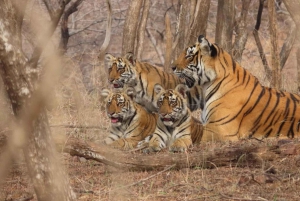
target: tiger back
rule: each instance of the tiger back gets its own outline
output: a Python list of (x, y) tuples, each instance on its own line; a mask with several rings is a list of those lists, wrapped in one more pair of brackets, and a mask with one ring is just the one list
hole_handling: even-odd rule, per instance
[(139, 141), (143, 140), (146, 137), (154, 132), (156, 125), (158, 115), (153, 113), (149, 113), (145, 108), (134, 102), (130, 96), (131, 92), (128, 88), (125, 94), (123, 91), (116, 91), (112, 92), (111, 90), (105, 89), (100, 94), (106, 98), (106, 112), (109, 119), (111, 123), (110, 134), (105, 138), (104, 142), (109, 145), (113, 147), (125, 150), (128, 150), (136, 147)]
[(172, 65), (173, 72), (185, 80), (185, 84), (189, 87), (197, 86), (201, 86), (203, 90), (204, 107), (202, 111), (201, 118), (204, 128), (203, 141), (216, 140), (236, 140), (246, 138), (287, 137), (295, 137), (300, 135), (300, 97), (296, 94), (280, 91), (276, 89), (262, 86), (256, 77), (233, 60), (232, 56), (216, 44), (212, 44), (203, 36), (199, 36), (197, 42), (183, 51)]
[(156, 106), (158, 110), (159, 117), (157, 123), (157, 127), (153, 134), (145, 139), (145, 140), (139, 143), (140, 147), (144, 146), (148, 147), (143, 151), (148, 152), (156, 152), (161, 150), (167, 148), (172, 152), (183, 152), (194, 143), (200, 143), (203, 131), (202, 128), (202, 124), (196, 119), (192, 116), (191, 112), (187, 106), (186, 97), (186, 87), (183, 85), (178, 85), (175, 90), (171, 89), (165, 90), (160, 85), (156, 84), (154, 90), (157, 95), (156, 102)]
[[(128, 53), (123, 57), (115, 57), (110, 54), (106, 54), (105, 59), (108, 70), (109, 77), (109, 81), (114, 88), (122, 88), (128, 86), (133, 87), (136, 93), (135, 101), (140, 104), (147, 108), (148, 111), (153, 112), (157, 112), (154, 106), (155, 93), (153, 89), (155, 84), (158, 84), (167, 89), (175, 89), (175, 87), (183, 81), (180, 78), (173, 74), (168, 73), (157, 67), (151, 65), (147, 63), (136, 61), (132, 53)], [(189, 108), (193, 111), (201, 108), (202, 104), (202, 88), (198, 86), (187, 91), (188, 97), (188, 104)]]

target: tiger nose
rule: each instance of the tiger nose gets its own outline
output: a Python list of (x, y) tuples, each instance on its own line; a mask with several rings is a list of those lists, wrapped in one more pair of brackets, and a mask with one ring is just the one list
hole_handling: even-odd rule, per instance
[(172, 66), (171, 68), (174, 72), (176, 70), (176, 66)]
[(114, 81), (114, 79), (112, 78), (108, 80), (110, 81), (108, 82), (113, 83)]

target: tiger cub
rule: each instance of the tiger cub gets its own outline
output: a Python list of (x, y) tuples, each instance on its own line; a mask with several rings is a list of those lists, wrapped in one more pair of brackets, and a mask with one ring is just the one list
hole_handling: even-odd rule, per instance
[(147, 147), (143, 152), (156, 152), (168, 147), (170, 152), (183, 152), (194, 143), (200, 143), (202, 136), (203, 131), (202, 124), (196, 119), (192, 116), (191, 112), (187, 106), (186, 97), (186, 92), (187, 88), (181, 84), (176, 87), (175, 90), (171, 89), (165, 90), (161, 85), (157, 84), (154, 87), (154, 92), (158, 95), (155, 102), (158, 109), (158, 113), (159, 117), (157, 123), (157, 127), (153, 134), (149, 136), (143, 141), (139, 143), (138, 147), (146, 146)]
[(113, 147), (125, 150), (128, 150), (136, 147), (139, 141), (143, 140), (146, 137), (153, 133), (156, 127), (158, 115), (153, 113), (149, 113), (145, 108), (138, 104), (133, 101), (131, 95), (133, 91), (129, 88), (125, 91), (112, 91), (108, 89), (103, 89), (101, 93), (106, 99), (106, 111), (107, 115), (110, 119), (111, 124), (110, 133), (108, 137), (103, 141), (107, 144)]
[[(136, 61), (132, 53), (128, 53), (123, 57), (115, 57), (110, 54), (106, 54), (105, 58), (105, 62), (107, 69), (108, 67), (109, 81), (113, 88), (133, 87), (136, 93), (135, 101), (140, 104), (144, 106), (148, 111), (153, 112), (157, 112), (157, 109), (154, 105), (155, 94), (153, 89), (155, 84), (160, 84), (163, 88), (170, 89), (174, 89), (179, 84), (183, 82), (180, 78), (173, 74), (168, 73), (157, 67), (151, 65), (147, 63)], [(202, 92), (202, 88), (199, 86), (197, 86), (187, 91), (188, 107), (193, 111), (203, 107)]]

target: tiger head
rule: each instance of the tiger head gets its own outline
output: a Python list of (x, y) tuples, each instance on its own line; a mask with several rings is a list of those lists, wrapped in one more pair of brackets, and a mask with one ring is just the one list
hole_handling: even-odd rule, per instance
[(158, 84), (154, 85), (154, 90), (157, 95), (156, 96), (155, 106), (157, 107), (158, 111), (159, 117), (161, 120), (166, 126), (173, 127), (177, 126), (182, 118), (182, 117), (186, 115), (188, 111), (186, 99), (186, 86), (182, 84), (176, 85), (178, 86), (174, 89), (176, 90), (170, 89), (166, 90), (162, 88), (162, 86)]
[(117, 127), (121, 126), (123, 122), (127, 121), (128, 120), (133, 116), (134, 116), (135, 110), (134, 103), (132, 100), (133, 91), (131, 88), (127, 88), (125, 94), (123, 89), (123, 91), (115, 90), (117, 91), (112, 91), (108, 89), (103, 89), (101, 93), (102, 96), (106, 98), (105, 103), (106, 101), (106, 111), (107, 115), (110, 119), (112, 126)]
[(114, 56), (110, 54), (106, 54), (105, 57), (105, 64), (108, 69), (109, 77), (109, 83), (115, 88), (123, 88), (125, 83), (126, 85), (131, 86), (135, 85), (136, 75), (137, 75), (134, 65), (135, 67), (135, 60), (132, 53), (128, 53), (123, 57), (114, 57)]
[(212, 81), (216, 78), (216, 74), (215, 63), (216, 57), (218, 54), (218, 48), (216, 45), (212, 44), (202, 35), (200, 35), (197, 40), (195, 44), (185, 49), (179, 56), (172, 64), (172, 69), (174, 73), (185, 80), (186, 85), (190, 88), (196, 85), (203, 85)]

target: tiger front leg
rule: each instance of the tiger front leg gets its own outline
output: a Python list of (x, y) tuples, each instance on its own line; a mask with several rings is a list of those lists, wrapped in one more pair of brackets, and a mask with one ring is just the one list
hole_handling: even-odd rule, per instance
[(111, 147), (123, 150), (129, 150), (135, 148), (137, 145), (137, 141), (133, 140), (129, 138), (120, 138), (120, 139), (113, 141), (109, 143), (105, 143), (107, 144)]
[(183, 152), (187, 150), (192, 144), (192, 140), (190, 135), (186, 135), (186, 136), (175, 139), (173, 143), (170, 145), (169, 150), (171, 152)]
[(139, 143), (138, 147), (146, 147), (143, 151), (144, 153), (157, 152), (161, 151), (162, 149), (166, 147), (166, 146), (165, 142), (162, 141), (160, 137), (155, 134), (152, 135), (147, 137), (146, 136), (145, 140), (144, 140), (140, 142)]

